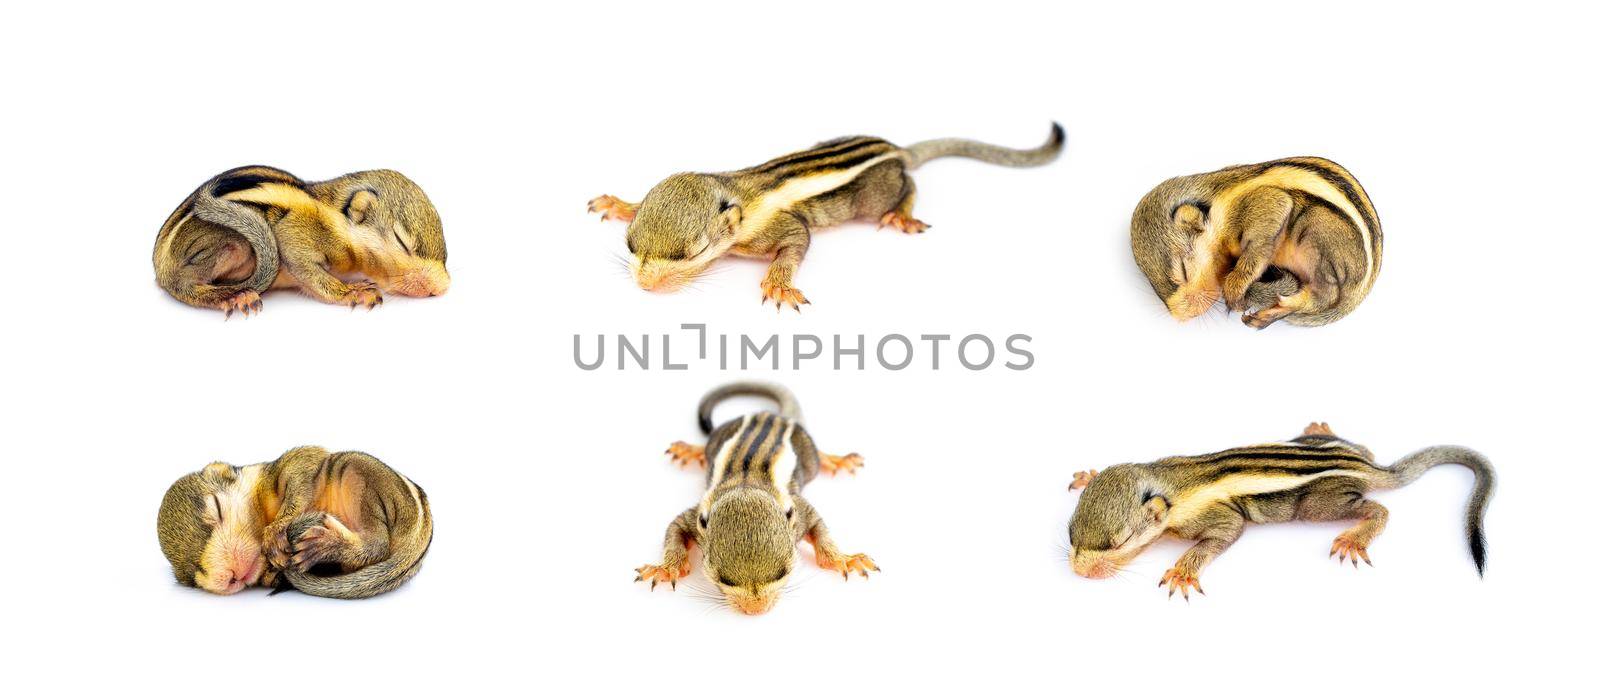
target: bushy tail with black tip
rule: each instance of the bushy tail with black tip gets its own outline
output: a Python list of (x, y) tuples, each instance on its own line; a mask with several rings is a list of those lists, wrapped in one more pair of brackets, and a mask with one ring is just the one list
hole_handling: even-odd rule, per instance
[(1409, 484), (1419, 478), (1428, 470), (1439, 465), (1454, 464), (1466, 467), (1474, 471), (1475, 481), (1466, 514), (1466, 531), (1469, 548), (1480, 576), (1483, 574), (1486, 560), (1486, 546), (1483, 528), (1485, 509), (1494, 492), (1495, 473), (1488, 459), (1473, 450), (1458, 446), (1433, 446), (1413, 453), (1401, 459), (1387, 469), (1393, 479), (1386, 486), (1397, 488)]

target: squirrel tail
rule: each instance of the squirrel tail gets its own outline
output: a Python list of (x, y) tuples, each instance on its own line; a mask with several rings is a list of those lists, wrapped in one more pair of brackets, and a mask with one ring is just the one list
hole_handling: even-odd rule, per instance
[(321, 576), (303, 572), (286, 571), (282, 578), (295, 589), (305, 593), (322, 597), (345, 599), (367, 598), (393, 590), (408, 580), (418, 572), (422, 561), (431, 545), (433, 526), (432, 518), (425, 494), (421, 488), (407, 481), (416, 492), (422, 510), (410, 537), (402, 541), (395, 541), (390, 556), (384, 560), (349, 573), (331, 576)]
[(1466, 533), (1469, 547), (1480, 577), (1484, 571), (1486, 556), (1486, 546), (1483, 527), (1485, 509), (1493, 494), (1495, 483), (1495, 473), (1488, 459), (1473, 450), (1458, 446), (1433, 446), (1415, 452), (1403, 458), (1388, 468), (1391, 478), (1389, 487), (1402, 487), (1414, 481), (1431, 468), (1445, 464), (1454, 464), (1466, 467), (1474, 472), (1475, 482), (1466, 511)]
[(765, 397), (776, 403), (779, 409), (779, 415), (787, 419), (799, 421), (802, 417), (799, 404), (793, 393), (783, 386), (775, 383), (751, 381), (728, 383), (709, 392), (701, 400), (698, 410), (699, 424), (703, 433), (710, 434), (715, 427), (712, 418), (713, 411), (718, 404), (731, 397), (749, 395)]
[(195, 196), (193, 202), (193, 213), (201, 219), (225, 227), (237, 233), (247, 241), (255, 255), (256, 267), (251, 277), (242, 283), (259, 292), (265, 292), (271, 285), (279, 271), (278, 248), (274, 232), (260, 212), (244, 204), (223, 198), (229, 193), (255, 186), (265, 182), (291, 182), (296, 185), (303, 185), (299, 180), (283, 172), (265, 167), (242, 167), (221, 174)]
[(1057, 158), (1065, 143), (1065, 132), (1059, 124), (1053, 122), (1048, 140), (1041, 146), (1031, 149), (1014, 149), (961, 138), (936, 139), (913, 144), (905, 148), (910, 160), (909, 167), (915, 168), (930, 160), (943, 157), (959, 157), (975, 159), (989, 163), (1011, 167), (1032, 167), (1047, 164)]

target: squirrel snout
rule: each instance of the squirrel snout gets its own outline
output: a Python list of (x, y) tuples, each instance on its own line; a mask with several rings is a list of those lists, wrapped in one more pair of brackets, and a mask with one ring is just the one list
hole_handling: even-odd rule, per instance
[(1079, 576), (1092, 579), (1101, 579), (1111, 577), (1115, 572), (1115, 567), (1103, 557), (1086, 557), (1076, 556), (1072, 562), (1072, 570)]

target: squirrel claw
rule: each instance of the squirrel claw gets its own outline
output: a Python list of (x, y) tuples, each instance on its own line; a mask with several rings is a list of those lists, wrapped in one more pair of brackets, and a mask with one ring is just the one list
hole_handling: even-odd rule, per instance
[(666, 582), (675, 591), (677, 579), (688, 575), (689, 571), (686, 563), (676, 570), (668, 567), (647, 564), (636, 569), (637, 575), (634, 582), (641, 582), (649, 578), (652, 593), (657, 583)]
[(705, 450), (703, 446), (689, 444), (680, 440), (671, 444), (666, 452), (674, 463), (678, 464), (680, 468), (687, 468), (692, 462), (702, 468), (706, 466)]
[(1337, 555), (1340, 565), (1348, 558), (1353, 568), (1358, 568), (1358, 558), (1368, 565), (1373, 566), (1366, 550), (1368, 546), (1347, 534), (1342, 534), (1335, 539), (1328, 557), (1332, 558)]
[(247, 318), (254, 313), (259, 313), (263, 307), (259, 292), (252, 289), (247, 289), (239, 292), (231, 297), (218, 302), (216, 308), (224, 311), (226, 321), (237, 311)]
[(822, 568), (839, 572), (844, 579), (848, 581), (851, 573), (857, 573), (864, 578), (869, 578), (868, 571), (880, 571), (878, 565), (866, 554), (839, 554), (831, 556), (823, 557)]
[(824, 454), (820, 455), (820, 468), (834, 477), (840, 471), (844, 471), (854, 476), (860, 468), (864, 467), (863, 457), (856, 453), (850, 453), (843, 456), (837, 456)]
[(1069, 491), (1081, 490), (1087, 486), (1094, 478), (1098, 474), (1096, 469), (1091, 469), (1086, 471), (1081, 471), (1073, 473), (1073, 481), (1069, 486)]
[(362, 280), (362, 281), (350, 284), (342, 302), (350, 306), (352, 310), (364, 305), (369, 311), (383, 303), (383, 298), (377, 284), (370, 280)]
[(777, 310), (780, 312), (785, 305), (791, 306), (799, 314), (802, 303), (807, 305), (811, 303), (800, 290), (787, 285), (780, 285), (769, 280), (761, 282), (761, 287), (763, 295), (762, 302), (763, 306), (769, 300), (775, 301)]
[(1157, 586), (1167, 586), (1169, 599), (1177, 592), (1181, 591), (1184, 599), (1188, 603), (1190, 596), (1189, 591), (1191, 587), (1200, 595), (1206, 595), (1199, 583), (1198, 576), (1186, 570), (1175, 567), (1166, 571)]
[(891, 226), (905, 233), (922, 233), (931, 226), (923, 222), (898, 211), (891, 211), (880, 217), (879, 229)]

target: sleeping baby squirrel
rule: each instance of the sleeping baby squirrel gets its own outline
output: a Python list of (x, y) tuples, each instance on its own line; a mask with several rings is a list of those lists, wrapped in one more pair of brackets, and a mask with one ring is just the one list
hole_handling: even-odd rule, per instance
[(809, 246), (813, 231), (864, 218), (909, 233), (919, 233), (930, 227), (912, 216), (915, 190), (909, 171), (930, 160), (942, 157), (963, 157), (1011, 167), (1033, 167), (1052, 162), (1062, 149), (1065, 136), (1061, 127), (1053, 123), (1048, 141), (1033, 150), (1011, 149), (963, 139), (937, 139), (902, 148), (878, 138), (860, 136), (837, 139), (745, 169), (724, 173), (676, 173), (656, 185), (640, 203), (628, 203), (607, 194), (589, 201), (589, 211), (628, 222), (627, 245), (632, 256), (631, 271), (640, 286), (648, 290), (673, 290), (689, 284), (724, 254), (772, 259), (762, 286), (763, 303), (772, 299), (778, 308), (811, 303), (793, 285), (793, 278)]
[[(812, 543), (818, 565), (846, 577), (853, 571), (864, 577), (879, 567), (865, 554), (844, 554), (834, 543), (820, 515), (799, 493), (820, 471), (853, 473), (863, 465), (859, 455), (833, 456), (819, 453), (801, 422), (800, 408), (791, 392), (776, 384), (740, 382), (722, 386), (705, 395), (699, 406), (700, 428), (711, 437), (703, 447), (677, 441), (667, 451), (677, 463), (686, 467), (692, 462), (707, 468), (707, 488), (699, 503), (678, 516), (668, 527), (660, 564), (638, 567), (635, 581), (667, 582), (675, 588), (677, 580), (690, 574), (688, 550), (696, 542), (702, 547), (704, 574), (717, 586), (729, 604), (747, 615), (762, 614), (775, 604), (796, 564), (796, 546), (802, 538)], [(778, 412), (743, 416), (714, 428), (711, 417), (717, 404), (732, 396), (759, 395), (778, 403)]]
[(1417, 451), (1387, 468), (1377, 466), (1370, 450), (1335, 436), (1325, 423), (1314, 423), (1292, 441), (1241, 447), (1207, 455), (1167, 457), (1148, 464), (1119, 464), (1102, 471), (1077, 472), (1072, 488), (1084, 491), (1068, 527), (1073, 571), (1092, 579), (1112, 576), (1158, 538), (1168, 535), (1196, 542), (1160, 580), (1172, 592), (1181, 590), (1187, 601), (1190, 587), (1203, 594), (1198, 580), (1203, 568), (1241, 536), (1245, 524), (1292, 521), (1355, 521), (1355, 525), (1338, 536), (1329, 555), (1372, 564), (1366, 549), (1385, 527), (1389, 511), (1365, 496), (1370, 490), (1404, 487), (1435, 466), (1452, 463), (1470, 468), (1476, 479), (1467, 510), (1466, 531), (1469, 548), (1480, 575), (1485, 565), (1484, 512), (1494, 488), (1494, 472), (1488, 460), (1472, 450), (1455, 446), (1434, 446)]
[(261, 294), (272, 288), (297, 287), (321, 301), (370, 309), (382, 303), (382, 292), (418, 297), (442, 295), (451, 283), (445, 268), (446, 252), (439, 215), (419, 186), (396, 171), (378, 170), (353, 173), (329, 181), (309, 183), (277, 168), (249, 166), (226, 171), (199, 187), (169, 217), (159, 232), (153, 255), (158, 284), (175, 298), (194, 306), (248, 314), (261, 311)]
[(165, 494), (158, 517), (158, 539), (179, 583), (219, 594), (232, 594), (252, 585), (291, 587), (308, 594), (336, 598), (363, 598), (393, 590), (416, 574), (432, 540), (433, 525), (427, 497), (422, 489), (372, 456), (357, 452), (330, 453), (319, 447), (300, 447), (287, 452), (275, 462), (238, 467), (216, 462), (177, 480)]
[[(1381, 268), (1382, 234), (1378, 216), (1363, 188), (1347, 170), (1332, 161), (1314, 157), (1298, 157), (1174, 178), (1160, 184), (1140, 201), (1131, 224), (1132, 247), (1136, 262), (1173, 317), (1186, 321), (1207, 311), (1220, 297), (1230, 310), (1244, 311), (1243, 322), (1260, 330), (1279, 320), (1302, 326), (1320, 326), (1336, 321), (1353, 311), (1367, 295)], [(1273, 287), (1255, 287), (1269, 270), (1284, 278)]]

